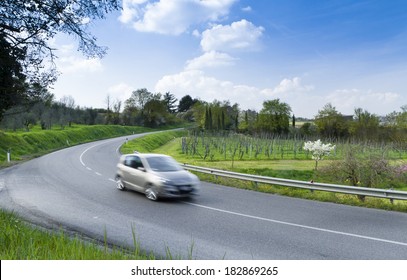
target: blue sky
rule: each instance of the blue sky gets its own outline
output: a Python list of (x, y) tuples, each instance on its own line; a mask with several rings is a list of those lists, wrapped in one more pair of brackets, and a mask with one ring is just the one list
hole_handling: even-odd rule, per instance
[(90, 30), (98, 39), (98, 43), (109, 48), (106, 56), (101, 59), (87, 59), (76, 51), (77, 45), (73, 38), (58, 35), (52, 43), (59, 50), (57, 64), (61, 74), (52, 91), (58, 100), (64, 96), (73, 96), (77, 105), (89, 107), (106, 107), (106, 96), (124, 102), (135, 89), (146, 88), (152, 92), (170, 92), (179, 99), (187, 94), (209, 102), (229, 100), (231, 104), (238, 103), (241, 109), (261, 110), (263, 101), (277, 98), (289, 104), (297, 117), (314, 117), (325, 104), (330, 103), (342, 114), (352, 114), (355, 108), (362, 108), (379, 115), (384, 115), (394, 111), (401, 111), (400, 107), (407, 104), (407, 2), (403, 0), (383, 1), (257, 0), (163, 0), (157, 1), (135, 0), (123, 0), (123, 10), (109, 15), (107, 19), (90, 23)]

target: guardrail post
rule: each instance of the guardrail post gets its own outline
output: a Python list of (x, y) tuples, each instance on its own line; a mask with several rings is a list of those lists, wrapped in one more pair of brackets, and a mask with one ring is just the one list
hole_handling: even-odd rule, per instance
[(7, 162), (10, 162), (11, 160), (11, 149), (8, 149), (7, 154)]

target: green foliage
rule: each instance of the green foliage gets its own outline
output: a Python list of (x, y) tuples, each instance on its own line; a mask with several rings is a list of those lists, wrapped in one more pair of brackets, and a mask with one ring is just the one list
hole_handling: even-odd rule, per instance
[(324, 108), (320, 110), (315, 118), (315, 123), (318, 128), (319, 133), (324, 137), (335, 138), (339, 138), (347, 136), (348, 132), (348, 123), (344, 116), (336, 110), (336, 108), (332, 106), (333, 105), (329, 103), (324, 106)]
[(291, 113), (291, 107), (286, 103), (282, 102), (278, 99), (264, 101), (262, 110), (260, 112), (258, 121), (257, 126), (260, 131), (271, 133), (284, 134), (288, 133), (289, 129), (289, 121)]
[(361, 147), (353, 146), (348, 146), (343, 157), (339, 160), (335, 161), (321, 169), (319, 173), (320, 178), (323, 178), (329, 182), (333, 183), (356, 186), (380, 188), (391, 188), (406, 189), (405, 181), (407, 173), (404, 169), (405, 164), (400, 166), (397, 162), (391, 164), (384, 154), (371, 150), (369, 151), (365, 149), (365, 153), (361, 153), (358, 151)]

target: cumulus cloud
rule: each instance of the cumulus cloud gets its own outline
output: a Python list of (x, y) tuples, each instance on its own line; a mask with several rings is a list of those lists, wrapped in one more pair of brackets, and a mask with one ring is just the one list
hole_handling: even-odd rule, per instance
[(65, 74), (81, 72), (98, 72), (103, 71), (103, 66), (100, 58), (86, 58), (77, 53), (74, 49), (74, 45), (68, 44), (59, 46), (58, 47), (58, 58), (56, 59), (56, 63), (57, 67), (60, 72)]
[(195, 36), (201, 36), (201, 46), (204, 53), (200, 56), (187, 61), (185, 69), (187, 70), (196, 69), (202, 69), (210, 67), (228, 66), (233, 65), (237, 59), (231, 56), (228, 52), (236, 53), (238, 51), (245, 51), (257, 49), (259, 45), (259, 38), (261, 37), (264, 30), (262, 27), (257, 27), (245, 20), (240, 20), (242, 21), (234, 22), (230, 25), (216, 25), (211, 28), (206, 30), (201, 34), (194, 32)]
[(123, 82), (110, 86), (107, 90), (108, 94), (114, 99), (122, 100), (126, 100), (131, 97), (132, 92), (134, 89), (133, 87)]
[(230, 7), (237, 0), (207, 0), (203, 1), (197, 0), (163, 0), (157, 1), (135, 0), (124, 0), (122, 12), (119, 19), (122, 23), (129, 24), (138, 31), (145, 32), (150, 32), (173, 35), (178, 35), (188, 30), (191, 26), (209, 21), (216, 21), (228, 15)]
[(197, 69), (210, 68), (222, 66), (226, 66), (233, 65), (236, 59), (225, 53), (215, 52), (217, 51), (210, 51), (212, 52), (207, 52), (200, 56), (191, 60), (187, 61), (185, 69), (188, 70)]
[[(312, 86), (303, 86), (299, 78), (294, 78), (295, 83), (295, 87), (286, 87), (291, 89), (284, 94), (280, 87), (284, 80), (279, 85), (274, 88), (262, 88), (246, 85), (238, 84), (228, 81), (223, 81), (206, 75), (203, 71), (197, 70), (189, 70), (172, 75), (165, 76), (156, 83), (155, 92), (164, 92), (169, 91), (181, 99), (185, 94), (189, 94), (194, 97), (198, 97), (206, 101), (210, 102), (214, 100), (228, 100), (232, 103), (238, 103), (242, 109), (248, 109), (261, 110), (264, 101), (279, 98), (283, 101), (291, 105), (291, 102), (296, 100), (296, 96), (306, 97), (298, 93), (310, 90)], [(306, 101), (302, 100), (297, 102), (298, 106), (294, 103), (293, 110), (300, 106), (304, 105)]]
[(230, 25), (215, 25), (210, 29), (205, 30), (202, 34), (201, 46), (204, 52), (215, 51), (221, 51), (226, 52), (238, 50), (251, 50), (259, 48), (259, 40), (263, 34), (264, 28), (260, 26), (258, 27), (252, 23), (244, 19), (237, 22), (234, 22)]
[(280, 84), (273, 89), (273, 92), (277, 94), (279, 93), (296, 92), (304, 92), (313, 90), (315, 88), (311, 85), (303, 85), (301, 81), (301, 78), (297, 77), (295, 77), (291, 79), (286, 78), (281, 81)]
[(344, 114), (353, 114), (355, 108), (360, 108), (365, 109), (373, 113), (380, 114), (385, 114), (389, 113), (387, 110), (389, 104), (393, 107), (397, 107), (400, 99), (400, 94), (392, 92), (379, 92), (370, 90), (352, 89), (338, 89), (331, 93), (326, 96), (325, 99), (326, 103), (332, 103), (332, 105), (336, 107), (338, 111)]
[(260, 94), (258, 88), (242, 85), (236, 85), (229, 81), (223, 81), (212, 77), (206, 76), (204, 72), (199, 70), (191, 70), (189, 71), (184, 71), (177, 74), (164, 76), (163, 78), (158, 81), (155, 87), (155, 91), (160, 92), (170, 91), (179, 98), (183, 97), (186, 94), (190, 94), (191, 96), (200, 98), (203, 100), (210, 102), (216, 99), (219, 100), (228, 100), (234, 103), (239, 100), (240, 105), (242, 105), (248, 108), (254, 108), (259, 109), (259, 104), (256, 103), (256, 95)]

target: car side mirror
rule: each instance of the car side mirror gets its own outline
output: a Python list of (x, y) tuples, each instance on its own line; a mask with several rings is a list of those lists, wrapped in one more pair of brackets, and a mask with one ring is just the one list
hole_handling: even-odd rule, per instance
[(141, 171), (146, 172), (146, 169), (143, 167), (137, 167), (137, 169)]

